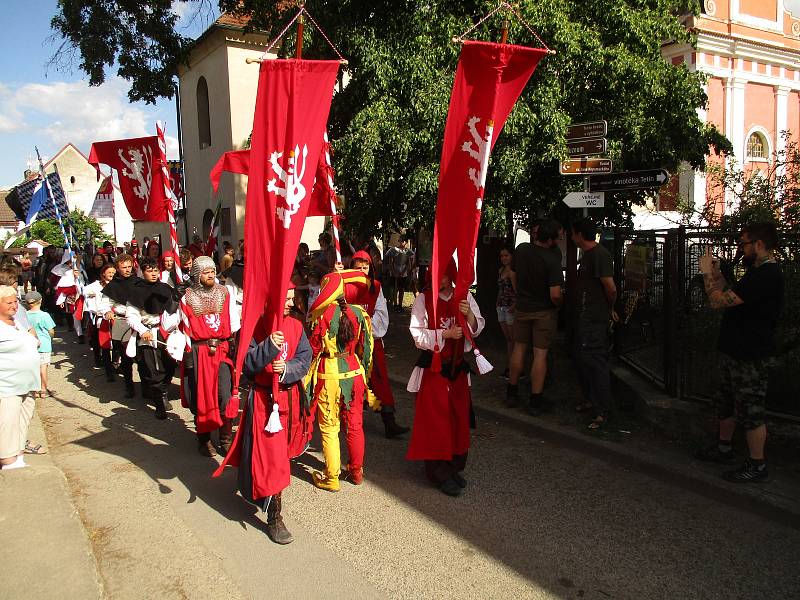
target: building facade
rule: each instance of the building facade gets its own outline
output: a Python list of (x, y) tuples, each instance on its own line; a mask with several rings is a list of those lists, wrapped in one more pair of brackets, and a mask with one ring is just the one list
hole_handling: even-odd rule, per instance
[[(697, 111), (703, 121), (714, 124), (731, 142), (736, 163), (746, 170), (768, 171), (771, 156), (785, 149), (787, 140), (782, 132), (790, 132), (792, 141), (796, 141), (800, 132), (800, 19), (787, 10), (783, 0), (705, 0), (702, 4), (702, 14), (687, 20), (686, 25), (697, 34), (696, 46), (672, 44), (664, 46), (662, 53), (673, 65), (684, 64), (689, 69), (706, 75), (707, 109)], [(732, 209), (734, 201), (729, 196), (724, 202), (714, 183), (703, 174), (686, 167), (673, 180), (671, 193), (662, 194), (659, 209), (669, 211), (682, 199), (688, 200), (697, 210), (713, 201), (716, 214)]]

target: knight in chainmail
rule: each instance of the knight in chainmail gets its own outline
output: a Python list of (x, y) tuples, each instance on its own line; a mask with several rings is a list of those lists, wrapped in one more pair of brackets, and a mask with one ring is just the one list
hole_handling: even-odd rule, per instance
[[(194, 413), (199, 452), (205, 456), (214, 456), (218, 452), (226, 455), (232, 440), (232, 421), (237, 415), (226, 416), (226, 412), (232, 392), (233, 355), (231, 351), (232, 336), (240, 328), (240, 317), (227, 289), (216, 281), (216, 265), (210, 257), (200, 256), (194, 259), (191, 272), (193, 285), (188, 289), (181, 301), (182, 323), (185, 335), (190, 338), (191, 356), (189, 360), (184, 360), (182, 393), (184, 403)], [(217, 449), (213, 444), (210, 433), (219, 429)]]

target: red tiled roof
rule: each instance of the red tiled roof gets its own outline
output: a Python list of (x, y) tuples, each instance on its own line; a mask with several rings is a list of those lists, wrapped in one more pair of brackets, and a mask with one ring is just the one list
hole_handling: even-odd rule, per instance
[(243, 29), (250, 23), (250, 17), (237, 16), (230, 13), (224, 13), (215, 21), (215, 25), (219, 25), (239, 28)]
[(0, 223), (13, 223), (15, 226), (19, 221), (14, 213), (8, 205), (6, 201), (6, 197), (10, 192), (10, 190), (6, 190), (4, 191), (0, 191)]

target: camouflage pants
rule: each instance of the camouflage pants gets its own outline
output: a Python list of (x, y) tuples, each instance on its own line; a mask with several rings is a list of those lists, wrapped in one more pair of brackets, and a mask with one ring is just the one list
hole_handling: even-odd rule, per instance
[(748, 430), (756, 429), (764, 424), (768, 377), (769, 360), (738, 360), (721, 353), (719, 359), (721, 378), (721, 383), (717, 399), (717, 415), (720, 420), (735, 417), (737, 424)]

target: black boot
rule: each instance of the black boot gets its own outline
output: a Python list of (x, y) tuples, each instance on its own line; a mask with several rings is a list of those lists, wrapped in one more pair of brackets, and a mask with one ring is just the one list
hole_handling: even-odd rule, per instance
[(232, 433), (233, 420), (222, 416), (223, 425), (219, 429), (219, 454), (226, 457), (231, 445), (233, 436)]
[(130, 383), (126, 382), (125, 387), (125, 389), (124, 398), (129, 399), (134, 398), (136, 394), (135, 393), (135, 388), (133, 383), (132, 382)]
[(518, 390), (518, 385), (509, 383), (506, 387), (506, 395), (505, 406), (509, 408), (513, 408), (517, 407), (519, 403)]
[(279, 493), (271, 498), (267, 511), (267, 533), (270, 539), (275, 543), (282, 545), (290, 544), (293, 540), (293, 537), (284, 524), (281, 514), (281, 494)]
[(169, 408), (169, 403), (166, 392), (162, 392), (156, 396), (155, 403), (155, 417), (160, 420), (163, 420), (167, 418), (167, 411)]
[(395, 416), (393, 409), (389, 410), (391, 407), (384, 407), (381, 411), (381, 417), (385, 427), (385, 437), (388, 439), (393, 439), (410, 431), (409, 427), (402, 426), (396, 423)]
[(533, 416), (538, 416), (546, 412), (550, 412), (553, 408), (553, 403), (546, 401), (541, 393), (537, 394), (531, 393), (528, 405), (526, 409), (528, 413)]

